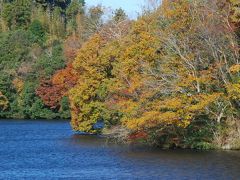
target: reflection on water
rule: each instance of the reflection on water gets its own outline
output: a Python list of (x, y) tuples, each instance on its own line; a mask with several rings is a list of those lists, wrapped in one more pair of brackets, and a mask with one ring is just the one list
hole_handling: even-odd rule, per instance
[(163, 150), (151, 149), (143, 147), (117, 145), (107, 143), (105, 138), (98, 136), (91, 136), (75, 134), (72, 132), (68, 122), (66, 121), (0, 121), (0, 179), (205, 179), (240, 179), (240, 153), (237, 151), (229, 151), (225, 152), (217, 151), (202, 152), (187, 150)]
[(70, 136), (69, 142), (73, 145), (80, 146), (99, 146), (106, 145), (107, 147), (108, 143), (105, 141), (107, 140), (103, 137), (95, 135), (86, 135), (78, 134), (74, 134)]

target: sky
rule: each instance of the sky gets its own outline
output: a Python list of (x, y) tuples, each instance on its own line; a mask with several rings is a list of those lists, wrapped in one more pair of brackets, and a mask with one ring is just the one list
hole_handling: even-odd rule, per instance
[(142, 9), (142, 8), (144, 5), (145, 0), (85, 0), (87, 5), (87, 6), (91, 6), (98, 5), (98, 4), (102, 5), (106, 7), (111, 7), (111, 9), (116, 9), (121, 7), (121, 8), (125, 10), (125, 11), (131, 19), (136, 18), (139, 12), (140, 14)]

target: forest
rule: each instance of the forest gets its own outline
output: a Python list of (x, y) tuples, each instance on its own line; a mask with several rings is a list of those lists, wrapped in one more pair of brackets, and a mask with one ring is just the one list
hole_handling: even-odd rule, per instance
[[(157, 5), (149, 1), (149, 5), (136, 20), (130, 20), (122, 8), (114, 10), (110, 13), (103, 7), (99, 5), (87, 8), (83, 0), (6, 0), (1, 2), (0, 27), (0, 117), (7, 119), (71, 119), (72, 130), (96, 134), (104, 134), (112, 136), (120, 142), (129, 143), (137, 142), (164, 148), (184, 148), (207, 149), (217, 148), (228, 149), (240, 149), (240, 69), (239, 56), (240, 34), (240, 0), (163, 0), (161, 4)], [(104, 123), (104, 128), (95, 127), (99, 123)]]

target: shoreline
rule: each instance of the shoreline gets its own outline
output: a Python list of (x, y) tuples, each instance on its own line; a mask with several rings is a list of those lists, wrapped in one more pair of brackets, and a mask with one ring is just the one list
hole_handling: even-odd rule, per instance
[[(139, 143), (139, 139), (136, 139), (136, 141), (128, 139), (129, 138), (125, 136), (121, 138), (121, 134), (118, 132), (108, 132), (112, 130), (108, 129), (104, 129), (102, 134), (92, 133), (88, 133), (77, 131), (72, 130), (73, 134), (79, 136), (93, 136), (101, 138), (105, 138), (107, 143), (112, 144), (122, 145), (131, 147), (132, 146), (137, 146), (141, 148), (143, 147), (146, 148), (150, 149), (169, 150), (187, 150), (206, 151), (240, 151), (240, 148), (232, 148), (231, 145), (227, 144), (226, 145), (222, 147), (218, 147), (213, 144), (212, 144), (211, 148), (192, 148), (188, 146), (184, 145), (181, 146), (172, 144), (173, 145), (165, 144), (154, 145), (146, 143), (140, 142)], [(38, 122), (40, 121), (45, 122), (66, 122), (70, 123), (71, 119), (23, 119), (1, 118), (0, 121), (10, 121), (8, 122), (15, 121)], [(112, 127), (116, 129), (118, 128), (114, 127)]]

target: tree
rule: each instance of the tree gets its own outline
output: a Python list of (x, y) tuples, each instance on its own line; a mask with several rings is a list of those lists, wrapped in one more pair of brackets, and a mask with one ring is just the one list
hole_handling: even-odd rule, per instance
[[(68, 91), (73, 87), (74, 87), (77, 81), (76, 73), (75, 75), (71, 64), (69, 64), (65, 69), (57, 71), (50, 80), (43, 80), (40, 84), (40, 85), (36, 90), (36, 94), (41, 98), (45, 105), (51, 108), (52, 109), (61, 109), (61, 102), (63, 98), (63, 97), (68, 96)], [(65, 102), (64, 105), (66, 104)], [(62, 108), (65, 109), (67, 108)]]
[(23, 28), (21, 27), (26, 28), (26, 26), (30, 23), (31, 11), (31, 4), (32, 4), (30, 0), (20, 1), (16, 0), (12, 2), (4, 4), (3, 9), (3, 17), (7, 23), (10, 29)]
[(91, 36), (92, 35), (93, 35), (101, 28), (103, 23), (102, 20), (102, 16), (104, 12), (103, 9), (103, 7), (99, 6), (95, 6), (90, 8), (88, 13), (84, 20), (84, 23), (86, 28), (84, 34), (84, 35), (86, 38)]
[(96, 34), (83, 45), (78, 54), (77, 57), (73, 63), (73, 66), (77, 73), (79, 78), (75, 87), (70, 90), (69, 94), (69, 98), (71, 107), (71, 111), (72, 119), (71, 124), (74, 130), (94, 133), (96, 131), (93, 127), (94, 124), (100, 121), (107, 121), (110, 117), (104, 103), (105, 92), (104, 89), (104, 82), (108, 77), (107, 69), (109, 61), (106, 59), (101, 58), (100, 50), (104, 47), (105, 43), (104, 39), (100, 35)]
[(99, 32), (104, 39), (109, 41), (110, 40), (117, 40), (127, 35), (129, 32), (131, 26), (131, 22), (128, 18), (124, 11), (122, 9), (119, 9), (115, 10), (113, 17), (106, 22), (101, 29), (100, 32)]
[(76, 32), (79, 24), (77, 22), (77, 16), (81, 14), (83, 14), (83, 7), (85, 3), (83, 2), (85, 1), (79, 2), (79, 0), (73, 0), (69, 6), (66, 11), (67, 18), (68, 20), (68, 29), (71, 29), (67, 31), (74, 32)]
[(38, 60), (34, 65), (34, 69), (35, 69), (39, 78), (45, 78), (46, 80), (47, 76), (49, 79), (55, 72), (56, 71), (65, 67), (65, 58), (63, 54), (63, 48), (62, 46), (58, 41), (54, 42), (52, 47), (48, 49), (45, 50), (45, 53), (40, 56)]
[(122, 8), (118, 8), (120, 9), (116, 9), (114, 13), (113, 19), (115, 22), (119, 22), (124, 20), (127, 19), (127, 16), (125, 12)]
[(36, 20), (35, 20), (30, 24), (29, 28), (30, 32), (35, 36), (37, 42), (39, 42), (41, 44), (45, 43), (46, 39), (46, 33), (44, 28), (40, 21)]
[(0, 94), (0, 107), (1, 111), (3, 111), (7, 109), (8, 107), (8, 103), (9, 103), (7, 98), (5, 98), (7, 97), (3, 95), (1, 91)]

